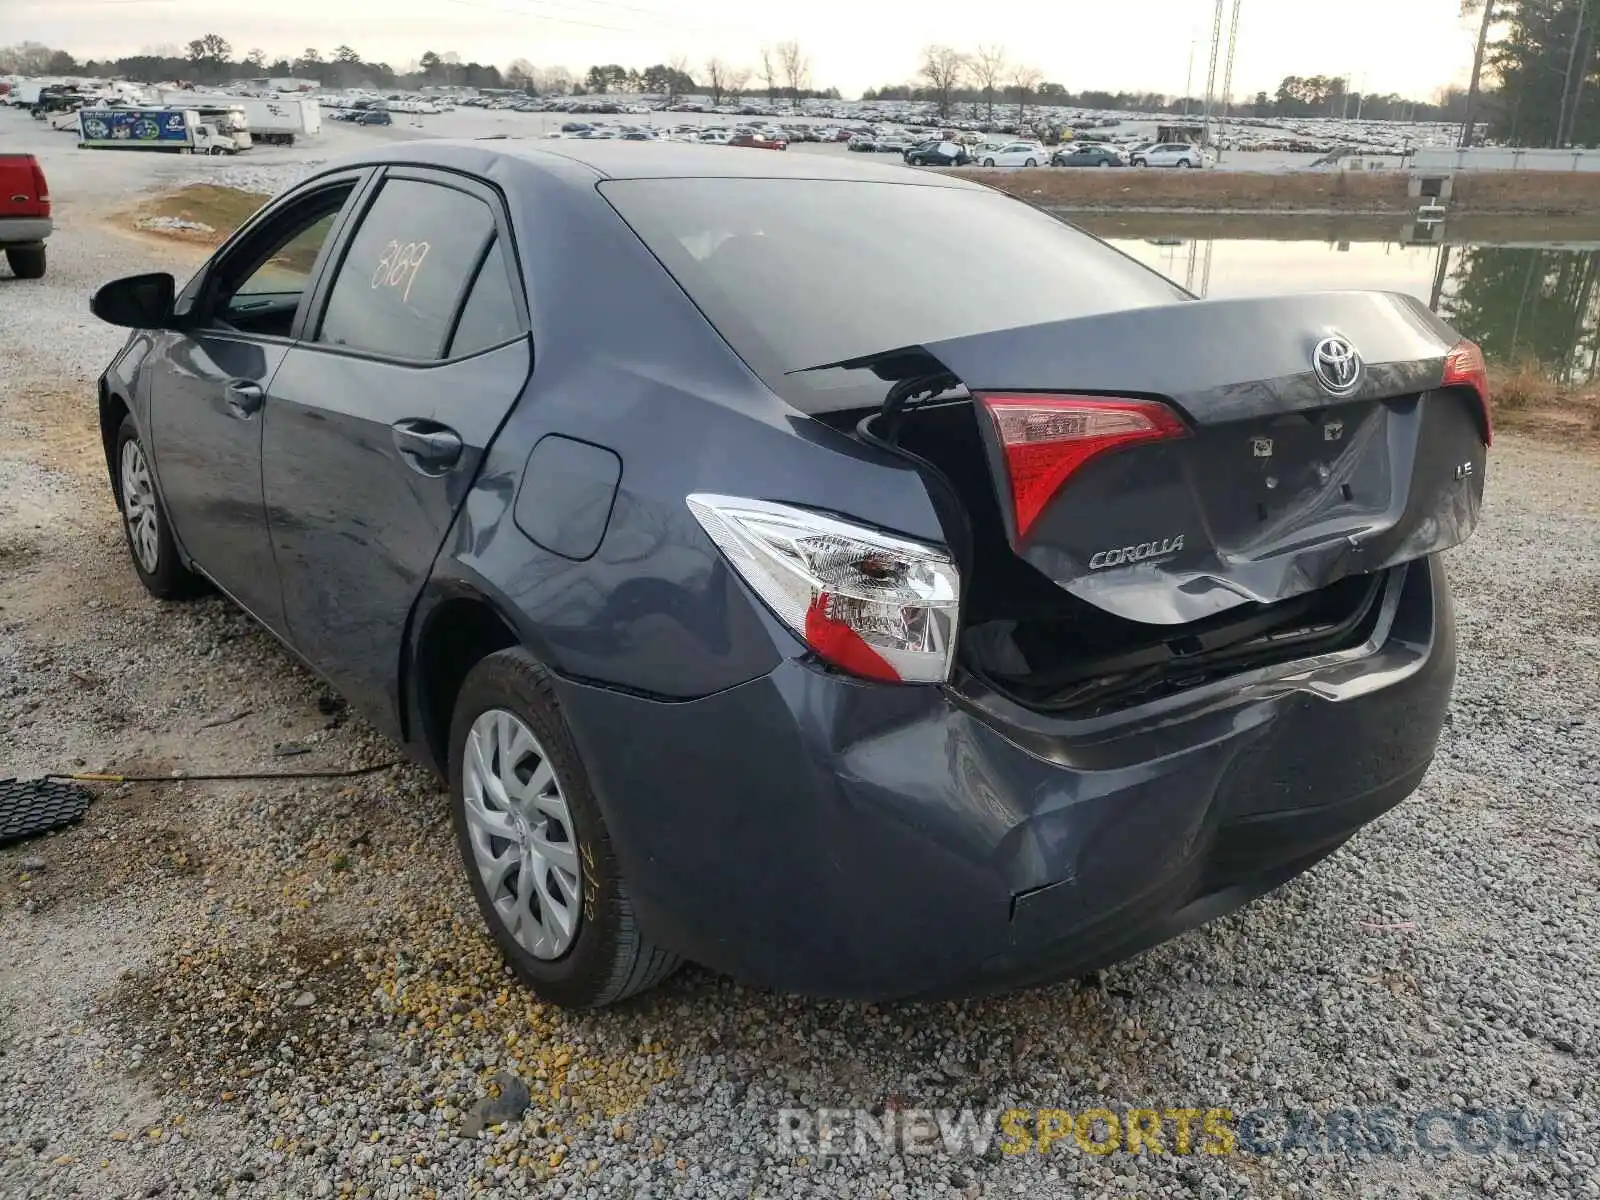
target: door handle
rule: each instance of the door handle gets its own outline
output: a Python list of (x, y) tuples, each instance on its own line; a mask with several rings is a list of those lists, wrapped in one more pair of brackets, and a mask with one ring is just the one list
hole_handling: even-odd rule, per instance
[(237, 417), (246, 420), (261, 409), (264, 398), (263, 390), (259, 385), (246, 381), (230, 381), (225, 388), (225, 395), (228, 406)]
[(408, 465), (425, 475), (439, 475), (453, 467), (461, 457), (463, 446), (460, 436), (453, 430), (434, 422), (420, 419), (407, 419), (395, 423), (391, 428), (395, 446)]

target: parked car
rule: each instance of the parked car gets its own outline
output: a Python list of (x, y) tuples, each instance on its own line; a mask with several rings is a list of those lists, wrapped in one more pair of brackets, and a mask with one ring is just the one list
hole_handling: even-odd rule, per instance
[(911, 165), (926, 166), (959, 166), (968, 164), (971, 160), (964, 147), (953, 141), (935, 139), (923, 142), (906, 150), (904, 155), (905, 161)]
[(851, 137), (846, 146), (847, 150), (853, 152), (875, 152), (878, 148), (877, 140), (873, 137), (865, 135), (856, 135)]
[(753, 148), (782, 151), (787, 149), (787, 143), (781, 139), (753, 133), (737, 134), (728, 140), (727, 145), (734, 147)]
[(1161, 143), (1133, 152), (1129, 160), (1132, 166), (1145, 167), (1203, 168), (1206, 164), (1203, 152), (1200, 147), (1186, 143)]
[(388, 110), (376, 109), (371, 109), (355, 114), (352, 119), (353, 123), (372, 126), (389, 126), (393, 123), (391, 114)]
[(1005, 144), (997, 150), (988, 150), (976, 158), (983, 167), (1034, 167), (1049, 160), (1049, 152), (1038, 142), (1014, 141)]
[(912, 145), (910, 138), (898, 135), (889, 135), (877, 139), (875, 143), (875, 151), (882, 153), (898, 153), (903, 155)]
[(11, 270), (18, 279), (38, 279), (46, 274), (46, 242), (53, 230), (51, 202), (45, 175), (36, 157), (30, 153), (0, 152), (0, 246)]
[[(1353, 292), (1202, 301), (1098, 240), (1018, 200), (954, 177), (815, 156), (765, 160), (679, 145), (509, 141), (396, 143), (320, 168), (249, 220), (182, 289), (164, 273), (104, 285), (93, 312), (134, 332), (99, 381), (99, 427), (135, 573), (154, 596), (175, 600), (214, 585), (284, 640), (409, 753), (446, 776), (459, 847), (481, 914), (517, 976), (558, 1005), (601, 1006), (659, 982), (683, 957), (777, 988), (862, 999), (973, 993), (1081, 974), (1232, 909), (1304, 870), (1417, 787), (1435, 750), (1456, 669), (1450, 597), (1439, 553), (1470, 535), (1480, 510), (1490, 432), (1482, 354), (1409, 295)], [(961, 246), (961, 287), (929, 246)]]
[(1124, 165), (1124, 160), (1116, 151), (1104, 146), (1080, 145), (1069, 149), (1058, 150), (1052, 154), (1050, 161), (1052, 166), (1077, 167), (1120, 167)]

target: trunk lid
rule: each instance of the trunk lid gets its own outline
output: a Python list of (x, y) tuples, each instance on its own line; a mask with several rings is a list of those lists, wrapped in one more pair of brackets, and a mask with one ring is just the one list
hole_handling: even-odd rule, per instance
[[(955, 338), (852, 362), (891, 379), (941, 368), (972, 393), (991, 480), (1013, 552), (1071, 595), (1119, 618), (1156, 625), (1188, 624), (1246, 603), (1271, 604), (1326, 587), (1349, 575), (1369, 574), (1454, 546), (1469, 536), (1479, 519), (1489, 430), (1483, 396), (1469, 387), (1446, 387), (1446, 361), (1462, 339), (1421, 304), (1401, 294), (1345, 292), (1156, 306)], [(1013, 501), (1011, 460), (995, 415), (1005, 404), (1069, 403), (1060, 397), (1146, 408), (1180, 428), (1090, 457), (1032, 509)], [(1360, 355), (1352, 380), (1340, 373), (1340, 344)]]

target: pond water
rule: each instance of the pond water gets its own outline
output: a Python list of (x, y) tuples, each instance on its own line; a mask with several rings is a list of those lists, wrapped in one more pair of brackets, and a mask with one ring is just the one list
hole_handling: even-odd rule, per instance
[(1532, 361), (1572, 383), (1589, 382), (1600, 376), (1600, 225), (1593, 230), (1593, 240), (1550, 241), (1548, 223), (1504, 224), (1455, 239), (1445, 228), (1389, 230), (1366, 223), (1343, 229), (1316, 222), (1185, 217), (1171, 222), (1154, 215), (1081, 219), (1081, 224), (1198, 295), (1216, 298), (1326, 289), (1372, 289), (1404, 292), (1417, 296), (1481, 346), (1492, 363), (1513, 364)]

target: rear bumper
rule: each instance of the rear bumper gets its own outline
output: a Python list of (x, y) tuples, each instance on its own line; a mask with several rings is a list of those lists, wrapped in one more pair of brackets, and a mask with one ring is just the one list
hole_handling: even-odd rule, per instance
[(567, 682), (559, 685), (569, 722), (590, 769), (645, 931), (665, 946), (715, 969), (785, 990), (864, 999), (979, 993), (1068, 977), (1123, 958), (1243, 904), (1305, 869), (1417, 787), (1431, 759), (1455, 675), (1453, 623), (1441, 566), (1432, 560), (1411, 566), (1381, 633), (1370, 646), (1092, 721), (1065, 721), (1014, 710), (973, 691), (860, 684), (791, 659), (763, 678), (694, 702), (664, 703)]
[(0, 246), (30, 245), (42, 243), (53, 233), (53, 222), (51, 218), (14, 218), (0, 218)]

